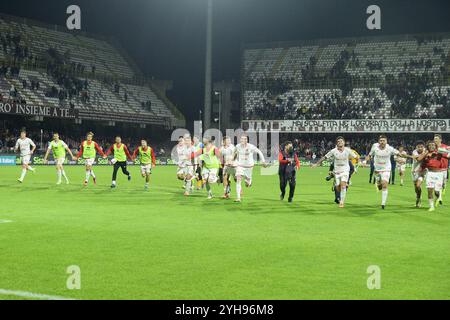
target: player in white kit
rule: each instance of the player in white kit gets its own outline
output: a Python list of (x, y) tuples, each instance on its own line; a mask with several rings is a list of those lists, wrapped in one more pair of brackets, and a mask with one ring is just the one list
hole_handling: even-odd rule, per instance
[(264, 156), (262, 152), (255, 146), (249, 143), (248, 142), (248, 136), (241, 136), (240, 140), (240, 144), (236, 145), (234, 153), (234, 158), (236, 166), (236, 202), (241, 202), (241, 194), (242, 188), (241, 184), (243, 177), (245, 180), (246, 187), (250, 187), (252, 183), (252, 173), (254, 165), (254, 154), (258, 154), (264, 166), (266, 166)]
[(340, 192), (340, 198), (339, 207), (342, 208), (344, 207), (350, 173), (350, 167), (349, 160), (358, 158), (358, 155), (348, 147), (345, 147), (345, 139), (339, 135), (336, 140), (336, 147), (330, 151), (316, 163), (312, 167), (317, 167), (325, 160), (330, 160), (334, 161), (334, 168), (335, 186), (338, 192)]
[(387, 144), (387, 137), (384, 135), (380, 135), (378, 142), (373, 145), (369, 154), (368, 158), (369, 162), (372, 158), (374, 161), (374, 168), (377, 185), (378, 189), (382, 191), (382, 199), (381, 206), (384, 210), (387, 201), (388, 193), (388, 185), (391, 174), (391, 162), (390, 160), (391, 156), (403, 156), (405, 155), (400, 155), (398, 150), (394, 148)]
[(395, 161), (396, 161), (399, 172), (400, 180), (400, 185), (403, 186), (404, 182), (404, 177), (406, 169), (406, 164), (407, 160), (405, 156), (407, 155), (407, 152), (405, 151), (403, 146), (398, 147), (399, 155), (395, 156)]
[(223, 167), (223, 178), (224, 192), (223, 199), (230, 199), (231, 185), (231, 177), (235, 178), (236, 169), (235, 167), (234, 158), (235, 146), (231, 142), (231, 138), (227, 136), (223, 138), (223, 145), (220, 149), (220, 156)]
[(192, 181), (194, 177), (194, 168), (193, 164), (194, 148), (192, 145), (191, 137), (188, 135), (186, 135), (182, 138), (180, 138), (179, 143), (176, 150), (177, 154), (177, 161), (178, 165), (177, 174), (177, 178), (184, 181), (184, 195), (188, 196), (192, 190)]
[(419, 208), (421, 207), (421, 199), (422, 189), (421, 187), (426, 175), (426, 171), (422, 167), (422, 162), (421, 158), (425, 151), (425, 143), (422, 141), (418, 141), (416, 144), (416, 148), (412, 154), (412, 160), (413, 158), (411, 173), (416, 195), (416, 207)]
[(16, 152), (20, 151), (20, 155), (22, 166), (22, 170), (20, 178), (17, 180), (22, 184), (28, 169), (34, 173), (35, 169), (31, 167), (30, 163), (32, 154), (33, 154), (36, 148), (35, 143), (31, 139), (26, 136), (26, 131), (22, 130), (20, 133), (20, 138), (16, 142), (14, 150)]

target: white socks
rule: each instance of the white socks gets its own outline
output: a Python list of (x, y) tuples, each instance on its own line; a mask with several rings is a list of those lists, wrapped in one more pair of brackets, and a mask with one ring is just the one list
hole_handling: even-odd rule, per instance
[(90, 178), (91, 173), (90, 170), (86, 170), (86, 175), (85, 180), (88, 182)]
[(340, 201), (342, 204), (345, 203), (346, 194), (347, 192), (347, 188), (341, 188), (340, 195)]
[(90, 170), (90, 174), (95, 180), (96, 177), (92, 169)]
[(57, 170), (57, 176), (58, 178), (57, 182), (60, 183), (61, 183), (62, 173), (62, 171), (61, 170)]
[(388, 190), (382, 190), (382, 205), (386, 205), (386, 203), (388, 195)]
[(61, 170), (61, 173), (62, 175), (65, 179), (67, 183), (69, 182), (68, 177), (67, 178), (66, 174), (64, 170)]
[(192, 184), (192, 180), (186, 180), (185, 183), (185, 190), (186, 192), (190, 192)]
[(22, 173), (21, 174), (20, 179), (22, 182), (27, 172), (27, 169), (22, 169)]
[(242, 189), (241, 182), (237, 182), (236, 185), (236, 195), (237, 199), (240, 199), (241, 197), (241, 191)]
[(429, 199), (429, 204), (430, 208), (434, 208), (434, 200), (433, 199)]

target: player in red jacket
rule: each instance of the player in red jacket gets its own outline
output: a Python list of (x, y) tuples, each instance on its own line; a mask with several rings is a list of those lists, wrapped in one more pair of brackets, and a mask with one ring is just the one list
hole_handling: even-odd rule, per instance
[(296, 153), (295, 152), (292, 142), (287, 141), (282, 148), (279, 153), (279, 172), (280, 188), (281, 192), (280, 196), (280, 200), (283, 200), (285, 196), (287, 184), (289, 183), (289, 193), (288, 202), (292, 202), (295, 190), (296, 184), (296, 171), (300, 168), (300, 163)]

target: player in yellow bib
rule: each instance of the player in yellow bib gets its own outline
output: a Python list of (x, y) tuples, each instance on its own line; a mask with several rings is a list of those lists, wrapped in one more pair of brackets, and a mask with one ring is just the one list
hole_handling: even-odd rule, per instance
[(92, 132), (88, 132), (86, 136), (86, 140), (81, 143), (81, 147), (79, 152), (75, 159), (76, 160), (82, 157), (85, 161), (86, 170), (86, 174), (84, 182), (84, 186), (88, 186), (87, 185), (92, 175), (94, 184), (96, 184), (96, 177), (93, 171), (93, 164), (94, 164), (97, 152), (102, 156), (105, 156), (102, 150), (99, 146), (93, 139), (94, 134)]
[(48, 148), (44, 157), (44, 164), (48, 164), (48, 157), (51, 151), (53, 153), (53, 157), (55, 162), (57, 174), (57, 185), (61, 184), (62, 177), (64, 177), (67, 185), (69, 182), (68, 178), (64, 170), (63, 165), (65, 161), (66, 151), (68, 152), (72, 159), (76, 159), (67, 145), (64, 141), (60, 140), (58, 133), (53, 133), (53, 140), (49, 144)]
[(139, 160), (141, 167), (141, 174), (144, 179), (145, 177), (145, 190), (148, 190), (149, 186), (149, 182), (152, 168), (156, 167), (156, 161), (154, 152), (152, 148), (148, 145), (146, 140), (142, 138), (141, 142), (141, 146), (137, 147), (134, 151), (132, 156), (133, 162), (136, 158)]
[(198, 157), (202, 164), (202, 169), (201, 174), (203, 179), (203, 183), (205, 186), (208, 193), (208, 199), (212, 199), (213, 196), (211, 188), (211, 184), (217, 183), (218, 178), (218, 173), (220, 166), (220, 159), (219, 161), (220, 154), (219, 149), (216, 147), (211, 139), (205, 137), (203, 140), (204, 147), (195, 153), (195, 157)]
[(120, 135), (115, 138), (115, 143), (108, 149), (104, 156), (106, 159), (108, 155), (112, 153), (114, 157), (111, 161), (114, 167), (113, 171), (111, 188), (115, 188), (116, 186), (117, 173), (119, 168), (121, 168), (123, 174), (127, 176), (128, 181), (131, 181), (131, 176), (127, 169), (127, 158), (131, 160), (131, 156), (126, 145), (122, 143)]

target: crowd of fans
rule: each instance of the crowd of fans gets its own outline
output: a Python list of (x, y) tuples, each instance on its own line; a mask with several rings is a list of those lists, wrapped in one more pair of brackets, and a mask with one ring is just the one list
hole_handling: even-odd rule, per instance
[[(12, 35), (9, 32), (4, 35), (0, 35), (0, 42), (5, 55), (10, 58), (2, 62), (0, 69), (0, 78), (18, 78), (21, 68), (34, 67), (45, 67), (48, 75), (58, 86), (54, 85), (45, 89), (44, 94), (47, 97), (55, 98), (59, 99), (61, 105), (65, 105), (74, 106), (73, 99), (77, 99), (83, 103), (91, 103), (91, 98), (89, 87), (89, 82), (87, 79), (88, 72), (85, 65), (71, 60), (71, 52), (68, 50), (64, 52), (60, 52), (57, 48), (51, 47), (44, 54), (38, 55), (33, 55), (27, 46), (23, 44), (22, 37), (20, 34)], [(26, 103), (26, 100), (20, 94), (20, 89), (40, 90), (41, 86), (38, 80), (34, 79), (27, 80), (21, 79), (22, 88), (15, 88), (15, 94), (7, 97), (15, 102)], [(116, 94), (120, 96), (123, 101), (127, 103), (129, 94), (125, 89), (120, 87), (120, 83), (107, 77), (101, 80), (106, 84), (111, 86)], [(142, 107), (151, 111), (151, 101), (142, 101)], [(91, 75), (96, 75), (96, 66), (91, 64), (90, 71)], [(0, 92), (0, 98), (5, 99), (7, 92)]]
[[(301, 69), (301, 79), (281, 76), (273, 79), (260, 78), (256, 79), (246, 79), (245, 86), (250, 90), (268, 93), (266, 98), (257, 105), (247, 109), (244, 118), (249, 119), (350, 119), (371, 118), (367, 115), (378, 110), (383, 105), (379, 97), (354, 101), (351, 96), (354, 84), (368, 82), (376, 83), (392, 104), (390, 113), (386, 114), (385, 118), (430, 118), (434, 117), (443, 118), (450, 118), (450, 92), (442, 92), (430, 94), (426, 93), (427, 89), (437, 86), (437, 79), (448, 79), (449, 75), (445, 67), (448, 57), (442, 48), (433, 46), (433, 55), (438, 56), (442, 63), (438, 71), (432, 70), (433, 64), (430, 58), (411, 59), (403, 64), (401, 71), (395, 74), (385, 73), (383, 61), (366, 62), (365, 66), (371, 71), (383, 71), (378, 73), (349, 74), (347, 68), (358, 68), (361, 64), (357, 54), (353, 51), (342, 50), (332, 67), (328, 70), (318, 70), (318, 60), (316, 56), (312, 56), (306, 66)], [(317, 88), (317, 83), (322, 83), (325, 89), (330, 82), (336, 83), (343, 94), (325, 95), (316, 99), (311, 103), (300, 106), (296, 105), (295, 96), (289, 96), (289, 91), (295, 88), (299, 88), (299, 84), (304, 84), (300, 87), (308, 88), (308, 84), (313, 85)], [(436, 109), (436, 115), (432, 112), (416, 113), (416, 104), (426, 110), (432, 105), (438, 105), (443, 106)], [(418, 44), (437, 39), (416, 38)], [(288, 94), (288, 98), (281, 98)]]
[(66, 99), (71, 100), (76, 97), (79, 97), (83, 103), (89, 102), (90, 97), (89, 96), (88, 86), (89, 86), (87, 79), (82, 80), (77, 77), (84, 72), (85, 66), (79, 63), (71, 62), (70, 59), (70, 53), (68, 50), (63, 54), (59, 53), (55, 48), (49, 48), (47, 52), (47, 73), (55, 79), (55, 82), (60, 86), (60, 90), (54, 86), (45, 92), (45, 96), (57, 98), (62, 102)]
[[(335, 93), (313, 96), (313, 102), (297, 107), (294, 95), (284, 98), (269, 95), (258, 105), (252, 109), (246, 110), (245, 119), (252, 119), (290, 120), (331, 119), (371, 119), (367, 112), (374, 113), (382, 107), (383, 101), (371, 89), (365, 89), (362, 98), (357, 101), (351, 96), (352, 92), (347, 95)], [(395, 81), (389, 81), (379, 89), (385, 94), (391, 103), (389, 113), (384, 115), (384, 118), (450, 118), (450, 89), (446, 88), (438, 88), (437, 92), (427, 93), (427, 89), (432, 89), (432, 84), (427, 75), (415, 76), (415, 81), (407, 80), (401, 76)], [(417, 114), (416, 108), (418, 104), (426, 111), (433, 105), (438, 106), (435, 113), (429, 112), (423, 112)]]
[(363, 95), (360, 101), (353, 101), (337, 93), (318, 95), (320, 94), (313, 94), (313, 104), (305, 104), (297, 108), (295, 105), (295, 98), (291, 96), (284, 100), (278, 97), (271, 101), (264, 98), (262, 104), (248, 111), (245, 115), (246, 119), (260, 119), (283, 120), (291, 119), (300, 120), (323, 119), (353, 119), (368, 118), (367, 111), (377, 111), (382, 105), (382, 101), (375, 95), (373, 90), (368, 89), (363, 91)]
[(29, 57), (31, 54), (29, 48), (25, 45), (21, 43), (22, 38), (20, 34), (12, 34), (7, 31), (5, 35), (0, 34), (0, 41), (3, 51), (4, 55), (8, 55), (12, 57), (14, 63), (15, 63)]

